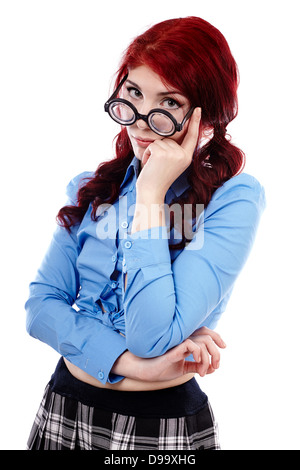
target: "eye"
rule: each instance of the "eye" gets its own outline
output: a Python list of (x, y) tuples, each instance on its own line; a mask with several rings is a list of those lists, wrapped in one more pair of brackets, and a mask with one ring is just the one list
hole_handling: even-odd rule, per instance
[(163, 102), (163, 106), (167, 108), (168, 109), (179, 109), (181, 106), (181, 104), (174, 99), (170, 98), (166, 98)]
[(134, 99), (138, 99), (142, 97), (142, 93), (137, 88), (131, 87), (127, 87), (127, 91), (129, 96)]

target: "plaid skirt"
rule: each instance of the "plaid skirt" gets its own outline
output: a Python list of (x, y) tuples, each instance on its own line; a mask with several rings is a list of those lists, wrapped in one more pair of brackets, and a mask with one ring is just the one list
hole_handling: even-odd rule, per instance
[(207, 396), (203, 393), (195, 379), (178, 386), (162, 390), (134, 392), (118, 391), (94, 387), (78, 380), (70, 374), (62, 358), (45, 390), (44, 396), (36, 416), (27, 444), (27, 450), (219, 450), (217, 426)]

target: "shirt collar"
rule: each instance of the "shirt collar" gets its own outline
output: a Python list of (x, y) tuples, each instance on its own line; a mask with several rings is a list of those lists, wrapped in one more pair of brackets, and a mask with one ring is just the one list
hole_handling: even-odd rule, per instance
[[(188, 180), (189, 168), (187, 168), (172, 184), (167, 192), (166, 197), (166, 202), (169, 203), (176, 197), (177, 198), (181, 196), (190, 186)], [(140, 169), (140, 161), (134, 156), (126, 171), (126, 173), (120, 187), (120, 195), (123, 195), (127, 193), (131, 181), (134, 180), (134, 185), (138, 177)]]
[(190, 188), (190, 183), (189, 185), (188, 180), (189, 168), (187, 168), (172, 184), (167, 192), (166, 197), (166, 202), (169, 203), (175, 198), (173, 197), (179, 198), (186, 190)]
[(131, 182), (133, 175), (135, 176), (135, 182), (138, 177), (140, 169), (140, 161), (134, 156), (126, 171), (125, 176), (120, 186), (120, 194), (123, 195), (128, 191), (128, 187), (130, 182)]

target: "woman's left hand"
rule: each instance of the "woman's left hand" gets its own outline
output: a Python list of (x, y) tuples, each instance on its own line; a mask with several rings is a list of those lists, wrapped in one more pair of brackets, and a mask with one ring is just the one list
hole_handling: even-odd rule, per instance
[[(152, 381), (172, 380), (190, 373), (197, 373), (202, 377), (213, 372), (219, 368), (220, 360), (220, 353), (218, 348), (224, 349), (226, 346), (220, 335), (214, 331), (206, 327), (202, 327), (194, 332), (190, 337), (177, 346), (171, 349), (162, 356), (149, 359), (136, 358), (137, 363), (135, 367), (135, 372), (140, 371), (139, 380)], [(193, 356), (193, 361), (186, 360), (189, 356)]]
[(157, 139), (147, 147), (142, 158), (142, 170), (137, 181), (137, 192), (153, 196), (154, 202), (163, 201), (166, 193), (170, 186), (187, 167), (191, 164), (195, 148), (197, 144), (199, 133), (199, 126), (201, 118), (201, 108), (195, 108), (189, 123), (187, 132), (180, 146), (173, 138)]

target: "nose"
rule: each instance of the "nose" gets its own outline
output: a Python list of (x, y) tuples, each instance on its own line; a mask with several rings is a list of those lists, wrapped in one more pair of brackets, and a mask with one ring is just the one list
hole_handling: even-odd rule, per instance
[(147, 122), (146, 117), (151, 110), (151, 103), (145, 101), (142, 103), (140, 103), (140, 105), (137, 109), (138, 113), (143, 116), (144, 116), (144, 119), (140, 118), (141, 119), (137, 119), (136, 123), (139, 129), (143, 130), (146, 129), (150, 129)]
[(137, 127), (142, 130), (149, 129), (149, 127), (147, 123), (147, 122), (142, 119), (138, 119), (136, 122)]

